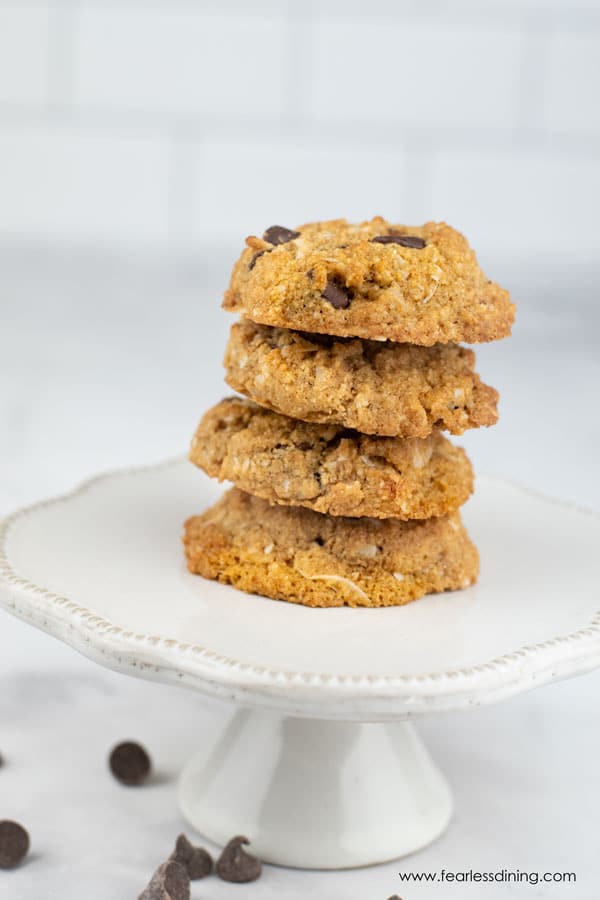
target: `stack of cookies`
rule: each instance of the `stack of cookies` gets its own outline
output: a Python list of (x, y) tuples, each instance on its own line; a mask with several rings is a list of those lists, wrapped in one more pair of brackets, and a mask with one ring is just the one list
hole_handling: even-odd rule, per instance
[(311, 606), (384, 606), (404, 604), (432, 592), (464, 588), (477, 580), (479, 556), (461, 521), (459, 509), (473, 491), (473, 474), (467, 454), (442, 435), (496, 423), (498, 394), (474, 373), (475, 353), (459, 344), (495, 340), (509, 335), (515, 311), (506, 291), (484, 276), (465, 237), (445, 224), (431, 223), (411, 229), (377, 218), (358, 225), (339, 220), (304, 225), (296, 230), (273, 226), (260, 238), (250, 236), (233, 272), (223, 307), (243, 316), (231, 329), (225, 360), (227, 384), (245, 396), (225, 398), (204, 416), (192, 441), (191, 460), (210, 475), (234, 485), (213, 508), (186, 521), (184, 542), (190, 571), (249, 592)]

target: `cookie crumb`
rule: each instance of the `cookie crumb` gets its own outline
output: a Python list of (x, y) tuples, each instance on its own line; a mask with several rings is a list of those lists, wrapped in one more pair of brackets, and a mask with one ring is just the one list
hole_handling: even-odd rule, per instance
[(350, 296), (347, 290), (333, 280), (329, 279), (325, 288), (322, 293), (323, 298), (327, 300), (335, 309), (346, 309), (350, 304)]

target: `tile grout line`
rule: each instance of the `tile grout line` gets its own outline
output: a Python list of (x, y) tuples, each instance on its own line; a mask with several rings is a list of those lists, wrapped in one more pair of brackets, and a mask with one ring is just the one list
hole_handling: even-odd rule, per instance
[(524, 133), (508, 127), (497, 129), (429, 127), (413, 124), (374, 122), (366, 129), (362, 120), (346, 119), (334, 122), (311, 118), (298, 127), (292, 117), (271, 117), (248, 119), (214, 118), (179, 115), (168, 116), (132, 109), (117, 110), (99, 106), (80, 109), (65, 102), (58, 105), (0, 102), (0, 132), (38, 126), (102, 132), (104, 137), (143, 137), (167, 139), (175, 132), (180, 140), (187, 142), (200, 142), (209, 136), (220, 141), (257, 141), (280, 138), (285, 142), (299, 140), (319, 146), (347, 146), (347, 133), (349, 129), (358, 137), (352, 148), (377, 147), (395, 148), (404, 141), (430, 146), (448, 152), (459, 150), (482, 153), (495, 152), (543, 151), (556, 158), (575, 153), (578, 158), (596, 160), (600, 149), (600, 135), (592, 132), (558, 132), (535, 127)]

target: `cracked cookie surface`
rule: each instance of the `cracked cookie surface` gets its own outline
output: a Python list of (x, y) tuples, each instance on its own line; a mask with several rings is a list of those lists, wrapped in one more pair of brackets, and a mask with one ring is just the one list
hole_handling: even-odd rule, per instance
[(470, 540), (457, 512), (445, 517), (403, 522), (396, 519), (350, 518), (326, 516), (305, 508), (272, 506), (265, 500), (232, 488), (211, 508), (201, 515), (192, 517), (185, 523), (184, 543), (189, 571), (248, 592), (314, 607), (361, 606), (371, 607), (401, 605), (430, 593), (467, 587), (477, 579), (479, 565), (478, 552)]
[(455, 344), (440, 344), (429, 347), (348, 339), (336, 339), (321, 335), (312, 335), (255, 324), (247, 319), (232, 325), (225, 358), (226, 381), (233, 388), (262, 405), (288, 416), (311, 422), (338, 424), (368, 434), (401, 437), (427, 437), (435, 427), (459, 434), (470, 428), (493, 425), (497, 420), (498, 391), (482, 383), (473, 369), (475, 358), (473, 351)]
[(305, 224), (294, 230), (272, 225), (261, 238), (252, 235), (235, 265), (222, 307), (259, 323), (304, 331), (426, 345), (451, 342), (477, 343), (509, 336), (515, 310), (506, 291), (485, 277), (465, 237), (445, 223), (430, 222), (418, 227), (393, 224), (378, 216), (361, 224), (352, 224), (343, 219)]
[(334, 425), (322, 425), (302, 422), (261, 407), (249, 400), (235, 397), (223, 400), (205, 414), (192, 440), (190, 459), (210, 476), (229, 481), (241, 489), (275, 504), (301, 506), (334, 516), (421, 519), (445, 515), (455, 510), (467, 500), (473, 489), (473, 473), (465, 451), (454, 446), (436, 430), (425, 439), (412, 438), (372, 437)]

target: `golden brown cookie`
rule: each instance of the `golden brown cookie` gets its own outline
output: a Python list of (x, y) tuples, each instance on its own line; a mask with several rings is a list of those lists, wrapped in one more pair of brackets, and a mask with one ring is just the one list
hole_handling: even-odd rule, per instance
[(492, 425), (497, 421), (497, 391), (481, 382), (473, 370), (475, 359), (473, 351), (454, 344), (423, 347), (407, 344), (381, 343), (356, 339), (338, 339), (270, 327), (244, 320), (232, 326), (225, 358), (226, 380), (231, 387), (261, 404), (291, 417), (313, 422), (338, 424), (369, 434), (400, 437), (427, 437), (436, 426), (459, 435), (469, 428)]
[(232, 488), (220, 501), (202, 515), (193, 517), (186, 522), (184, 541), (189, 571), (248, 592), (314, 607), (351, 606), (379, 607), (405, 604), (428, 593), (464, 588), (476, 581), (479, 565), (477, 550), (471, 542), (457, 512), (445, 517), (405, 522), (396, 519), (348, 518), (327, 516), (304, 508), (272, 506), (265, 500)]
[(372, 437), (334, 425), (322, 425), (302, 422), (263, 408), (249, 400), (234, 397), (223, 400), (205, 414), (192, 441), (190, 459), (210, 476), (233, 482), (239, 488), (275, 504), (301, 506), (336, 516), (417, 519), (446, 515), (454, 511), (467, 500), (473, 488), (473, 473), (466, 453), (453, 445), (436, 430), (425, 439), (412, 438)]
[(304, 331), (426, 345), (450, 342), (474, 343), (508, 337), (515, 314), (507, 292), (485, 277), (465, 237), (446, 224), (430, 222), (418, 227), (392, 224), (380, 217), (358, 224), (352, 224), (343, 219), (305, 224), (294, 230), (272, 225), (261, 238), (251, 236), (235, 267), (223, 305), (226, 310), (239, 312), (254, 322)]

